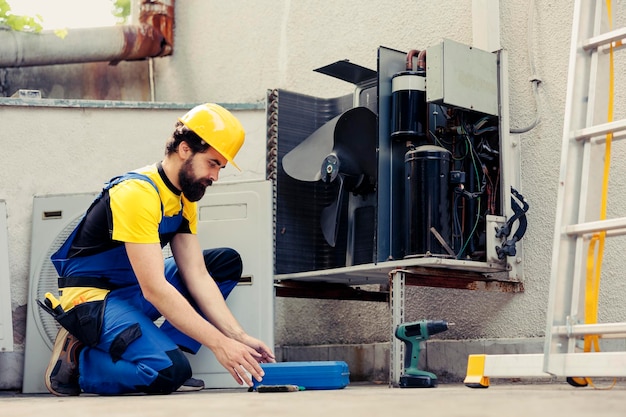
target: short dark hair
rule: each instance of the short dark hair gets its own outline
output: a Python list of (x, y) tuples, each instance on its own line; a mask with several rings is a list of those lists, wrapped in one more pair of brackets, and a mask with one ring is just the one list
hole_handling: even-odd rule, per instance
[(210, 147), (210, 145), (194, 132), (187, 127), (181, 122), (177, 121), (174, 132), (166, 144), (165, 150), (165, 154), (168, 155), (176, 152), (181, 142), (186, 142), (194, 154), (206, 152)]

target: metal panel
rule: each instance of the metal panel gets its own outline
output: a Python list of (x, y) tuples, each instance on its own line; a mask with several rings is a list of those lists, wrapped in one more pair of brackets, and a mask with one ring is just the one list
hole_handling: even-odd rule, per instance
[[(508, 51), (502, 49), (499, 53), (499, 72), (498, 76), (500, 88), (500, 123), (499, 127), (500, 147), (501, 185), (502, 192), (500, 201), (502, 206), (502, 214), (508, 219), (515, 215), (512, 208), (511, 187), (521, 191), (521, 148), (519, 135), (514, 135), (510, 133), (509, 91), (509, 76)], [(515, 257), (510, 257), (506, 260), (509, 267), (509, 278), (524, 281), (524, 239), (516, 243), (517, 253)]]
[(401, 259), (404, 255), (404, 241), (403, 236), (404, 224), (402, 204), (391, 204), (395, 201), (401, 201), (404, 197), (404, 154), (406, 150), (404, 144), (392, 141), (390, 135), (391, 131), (390, 122), (392, 118), (391, 110), (392, 80), (393, 75), (406, 69), (406, 53), (382, 46), (378, 50), (378, 99), (379, 145), (378, 168), (377, 247), (376, 260), (380, 262), (392, 259)]
[[(215, 184), (207, 189), (207, 193), (198, 203), (198, 238), (203, 249), (215, 247), (231, 247), (240, 253), (243, 263), (243, 279), (227, 299), (227, 304), (235, 317), (249, 334), (260, 339), (273, 348), (274, 342), (273, 329), (273, 261), (272, 186), (270, 181), (259, 181), (245, 182), (236, 182)], [(220, 388), (239, 387), (230, 374), (220, 364), (205, 346), (195, 355), (188, 355), (195, 378), (204, 379), (206, 388)]]
[(445, 40), (440, 44), (427, 48), (427, 101), (445, 104), (459, 107), (492, 115), (499, 115), (498, 109), (497, 56), (498, 55), (449, 40)]
[(95, 197), (97, 193), (87, 193), (83, 194), (74, 194), (39, 196), (35, 196), (33, 200), (33, 215), (30, 264), (29, 293), (28, 301), (23, 384), (22, 393), (47, 393), (43, 376), (50, 357), (54, 340), (59, 327), (55, 320), (37, 306), (36, 299), (42, 300), (46, 291), (55, 293), (57, 289), (57, 275), (52, 264), (49, 260), (50, 255), (60, 246), (80, 219), (85, 210)]

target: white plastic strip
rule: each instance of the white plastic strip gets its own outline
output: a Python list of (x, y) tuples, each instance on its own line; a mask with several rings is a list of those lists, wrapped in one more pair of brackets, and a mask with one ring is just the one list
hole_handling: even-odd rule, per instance
[(13, 332), (11, 306), (10, 275), (8, 253), (7, 209), (5, 201), (0, 201), (0, 352), (9, 352), (13, 351)]
[(472, 0), (472, 21), (473, 47), (490, 52), (494, 52), (501, 49), (500, 38), (500, 4), (499, 0)]

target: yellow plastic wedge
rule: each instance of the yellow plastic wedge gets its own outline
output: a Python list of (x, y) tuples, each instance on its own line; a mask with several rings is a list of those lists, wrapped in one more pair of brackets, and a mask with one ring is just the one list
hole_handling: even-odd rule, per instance
[(484, 375), (486, 355), (482, 355), (469, 355), (468, 360), (468, 364), (466, 376), (464, 383), (467, 387), (474, 388), (489, 388), (489, 378)]

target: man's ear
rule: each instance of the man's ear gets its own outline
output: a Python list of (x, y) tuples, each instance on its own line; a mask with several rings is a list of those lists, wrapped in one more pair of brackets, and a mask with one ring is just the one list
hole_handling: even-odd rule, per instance
[(191, 153), (191, 149), (188, 144), (184, 141), (181, 141), (178, 148), (178, 151), (181, 157), (185, 157), (189, 154)]

